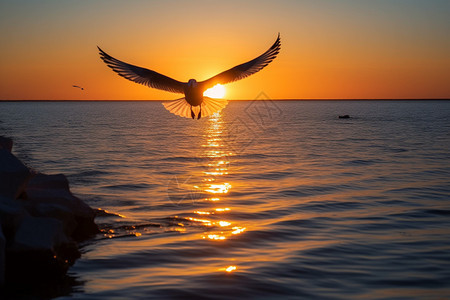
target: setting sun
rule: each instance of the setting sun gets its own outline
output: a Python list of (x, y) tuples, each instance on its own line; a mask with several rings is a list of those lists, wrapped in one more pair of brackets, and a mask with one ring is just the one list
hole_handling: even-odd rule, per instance
[(203, 94), (205, 96), (212, 98), (223, 98), (225, 95), (226, 91), (224, 86), (220, 84), (216, 84), (215, 86), (211, 88), (206, 90)]

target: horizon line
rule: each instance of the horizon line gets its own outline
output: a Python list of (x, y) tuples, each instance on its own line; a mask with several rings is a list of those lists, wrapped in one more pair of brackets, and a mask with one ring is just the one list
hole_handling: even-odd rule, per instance
[[(450, 98), (347, 98), (305, 98), (295, 99), (297, 98), (278, 99), (274, 98), (274, 99), (267, 98), (265, 99), (225, 99), (232, 102), (233, 101), (446, 101), (450, 100)], [(50, 99), (45, 100), (43, 99), (39, 99), (29, 100), (31, 99), (22, 100), (0, 99), (0, 102), (154, 102), (173, 101), (171, 100), (161, 100), (141, 99), (137, 100), (135, 99), (131, 100), (121, 99), (117, 100), (109, 99), (110, 100), (105, 99), (101, 100), (97, 99), (79, 99), (75, 100), (73, 99), (69, 100), (57, 99), (52, 100)]]

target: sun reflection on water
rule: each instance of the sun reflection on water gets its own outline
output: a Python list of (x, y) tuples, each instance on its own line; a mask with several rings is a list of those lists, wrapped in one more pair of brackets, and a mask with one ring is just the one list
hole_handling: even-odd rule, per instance
[[(210, 198), (206, 196), (205, 201), (216, 202), (223, 201), (225, 196), (227, 196), (232, 188), (232, 184), (223, 178), (230, 173), (228, 171), (230, 163), (228, 157), (234, 154), (226, 150), (223, 141), (223, 122), (220, 113), (216, 113), (208, 119), (208, 126), (204, 135), (206, 139), (202, 147), (204, 150), (201, 156), (206, 161), (204, 169), (202, 173), (203, 177), (201, 186), (194, 186), (207, 195), (215, 196)], [(211, 210), (195, 210), (194, 213), (204, 218), (198, 218), (190, 217), (186, 219), (203, 226), (207, 229), (202, 235), (202, 239), (218, 242), (225, 241), (235, 235), (243, 233), (247, 227), (240, 226), (232, 221), (224, 219), (232, 209), (229, 207), (224, 206), (212, 208)], [(231, 272), (237, 268), (234, 266), (229, 266), (226, 271)]]
[(202, 215), (207, 215), (211, 214), (211, 212), (201, 211), (194, 211), (194, 213)]
[(230, 211), (230, 208), (216, 208), (215, 211), (217, 212)]
[[(221, 184), (208, 184), (208, 187), (205, 191), (212, 194), (224, 194), (228, 193), (228, 192), (232, 186), (228, 183), (225, 183)], [(220, 175), (222, 175), (221, 173)]]
[(219, 269), (221, 271), (225, 271), (229, 273), (236, 270), (237, 268), (237, 266), (232, 266), (234, 265), (223, 268)]
[[(179, 180), (176, 186), (186, 184), (190, 186), (183, 188), (198, 197), (192, 204), (201, 203), (201, 207), (197, 207), (190, 212), (188, 216), (174, 216), (179, 225), (175, 227), (180, 231), (184, 231), (190, 227), (203, 229), (200, 238), (206, 241), (210, 241), (219, 245), (226, 242), (237, 235), (243, 234), (247, 228), (231, 218), (232, 212), (236, 209), (231, 205), (223, 203), (230, 198), (228, 198), (233, 185), (228, 178), (230, 164), (229, 157), (233, 155), (224, 144), (224, 123), (220, 113), (214, 113), (207, 121), (207, 126), (204, 132), (203, 136), (205, 140), (202, 146), (202, 151), (199, 156), (199, 172), (186, 178), (189, 180)], [(229, 273), (235, 271), (237, 267), (230, 265), (220, 270)], [(220, 201), (221, 205), (217, 205)]]

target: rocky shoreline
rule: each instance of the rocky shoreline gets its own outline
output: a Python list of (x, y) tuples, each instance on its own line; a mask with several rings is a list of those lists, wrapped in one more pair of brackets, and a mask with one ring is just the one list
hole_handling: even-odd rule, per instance
[(0, 136), (0, 288), (19, 282), (52, 280), (63, 277), (69, 268), (80, 255), (78, 243), (90, 238), (100, 231), (94, 221), (96, 211), (71, 193), (67, 178), (62, 174), (48, 175), (37, 172), (27, 167), (12, 153), (13, 141), (8, 138)]

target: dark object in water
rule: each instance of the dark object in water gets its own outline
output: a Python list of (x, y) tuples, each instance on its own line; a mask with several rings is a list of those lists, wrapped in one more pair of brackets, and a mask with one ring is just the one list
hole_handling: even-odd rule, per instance
[(339, 119), (348, 119), (351, 117), (348, 115), (341, 115), (340, 114)]

